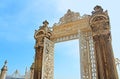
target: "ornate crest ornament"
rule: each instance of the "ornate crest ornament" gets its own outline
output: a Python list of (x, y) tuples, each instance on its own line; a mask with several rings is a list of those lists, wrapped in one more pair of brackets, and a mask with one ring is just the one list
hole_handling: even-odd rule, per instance
[(91, 29), (93, 32), (93, 37), (95, 35), (106, 34), (110, 33), (110, 31), (109, 18), (106, 10), (104, 13), (102, 7), (97, 5), (94, 9), (93, 13), (92, 11), (92, 16), (90, 20), (90, 23)]
[(51, 31), (48, 27), (48, 23), (49, 24), (46, 20), (43, 22), (43, 26), (40, 26), (38, 30), (35, 30), (35, 33), (34, 38), (36, 39), (36, 43), (35, 47), (43, 46), (44, 38), (45, 37), (49, 39), (50, 39), (51, 34), (52, 35)]
[(77, 11), (76, 13), (72, 11), (69, 9), (68, 9), (67, 13), (62, 17), (60, 18), (59, 22), (54, 24), (56, 26), (61, 24), (65, 24), (66, 23), (75, 21), (80, 19), (81, 18), (79, 13)]

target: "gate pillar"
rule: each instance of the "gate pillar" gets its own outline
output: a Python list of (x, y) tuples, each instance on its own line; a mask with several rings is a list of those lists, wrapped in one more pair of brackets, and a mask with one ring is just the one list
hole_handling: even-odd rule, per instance
[(118, 79), (117, 71), (116, 68), (114, 60), (114, 56), (112, 48), (111, 39), (110, 25), (109, 21), (109, 17), (106, 10), (105, 12), (104, 12), (101, 6), (97, 6), (94, 8), (94, 12), (93, 10), (92, 15), (90, 20), (90, 24), (92, 31), (93, 38), (95, 50), (96, 57), (97, 67), (97, 71), (98, 79)]
[(80, 72), (81, 70), (80, 76), (81, 74), (81, 79), (97, 79), (97, 75), (96, 62), (95, 54), (94, 50), (94, 46), (92, 36), (92, 32), (90, 31), (80, 32), (79, 30), (79, 46), (80, 50), (79, 48), (80, 52)]
[(54, 43), (53, 44), (50, 40), (51, 35), (52, 35), (51, 31), (48, 27), (48, 24), (50, 24), (46, 21), (44, 21), (43, 24), (43, 26), (39, 26), (41, 27), (37, 30), (35, 30), (35, 33), (34, 38), (36, 39), (35, 50), (35, 54), (34, 69), (34, 75), (33, 79), (53, 79), (53, 65), (54, 61), (53, 57), (54, 57), (53, 53)]

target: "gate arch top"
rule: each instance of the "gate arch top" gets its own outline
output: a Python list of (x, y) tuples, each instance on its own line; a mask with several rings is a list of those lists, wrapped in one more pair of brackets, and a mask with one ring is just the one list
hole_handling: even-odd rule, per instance
[(55, 23), (52, 28), (52, 38), (51, 36), (52, 41), (56, 42), (60, 42), (69, 40), (78, 39), (78, 31), (87, 31), (85, 32), (90, 31), (90, 27), (89, 22), (90, 16), (89, 15), (85, 15), (80, 17), (79, 13), (75, 12), (77, 13), (70, 11), (72, 10), (68, 10), (66, 14), (61, 18), (60, 17), (59, 23)]

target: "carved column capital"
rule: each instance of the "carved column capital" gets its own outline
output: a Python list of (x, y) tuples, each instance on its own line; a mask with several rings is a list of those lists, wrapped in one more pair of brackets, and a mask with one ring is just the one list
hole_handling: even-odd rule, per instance
[(98, 14), (91, 16), (90, 21), (90, 26), (93, 33), (93, 36), (98, 35), (105, 35), (109, 33), (110, 33), (110, 28), (109, 19), (107, 15), (103, 14)]

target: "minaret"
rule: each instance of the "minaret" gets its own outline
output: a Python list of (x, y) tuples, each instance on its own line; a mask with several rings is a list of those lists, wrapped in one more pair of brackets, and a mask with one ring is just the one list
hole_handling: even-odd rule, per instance
[(0, 79), (5, 79), (6, 78), (7, 68), (6, 63), (7, 65), (7, 61), (5, 61), (4, 65), (1, 70)]
[(97, 73), (98, 79), (118, 79), (117, 69), (116, 68), (115, 64), (114, 57), (111, 40), (112, 40), (111, 37), (110, 25), (109, 18), (107, 11), (103, 11), (102, 7), (101, 6), (97, 6), (94, 8), (94, 12), (93, 10), (92, 15), (90, 19), (90, 24), (93, 36), (94, 45), (95, 51), (96, 59)]
[(43, 26), (41, 26), (37, 31), (36, 29), (34, 37), (36, 41), (35, 48), (35, 56), (34, 69), (34, 78), (32, 79), (41, 79), (42, 75), (42, 67), (43, 55), (44, 43), (44, 39), (45, 37), (49, 39), (50, 39), (51, 33), (51, 32), (48, 27), (48, 24), (50, 24), (46, 21), (43, 22)]

